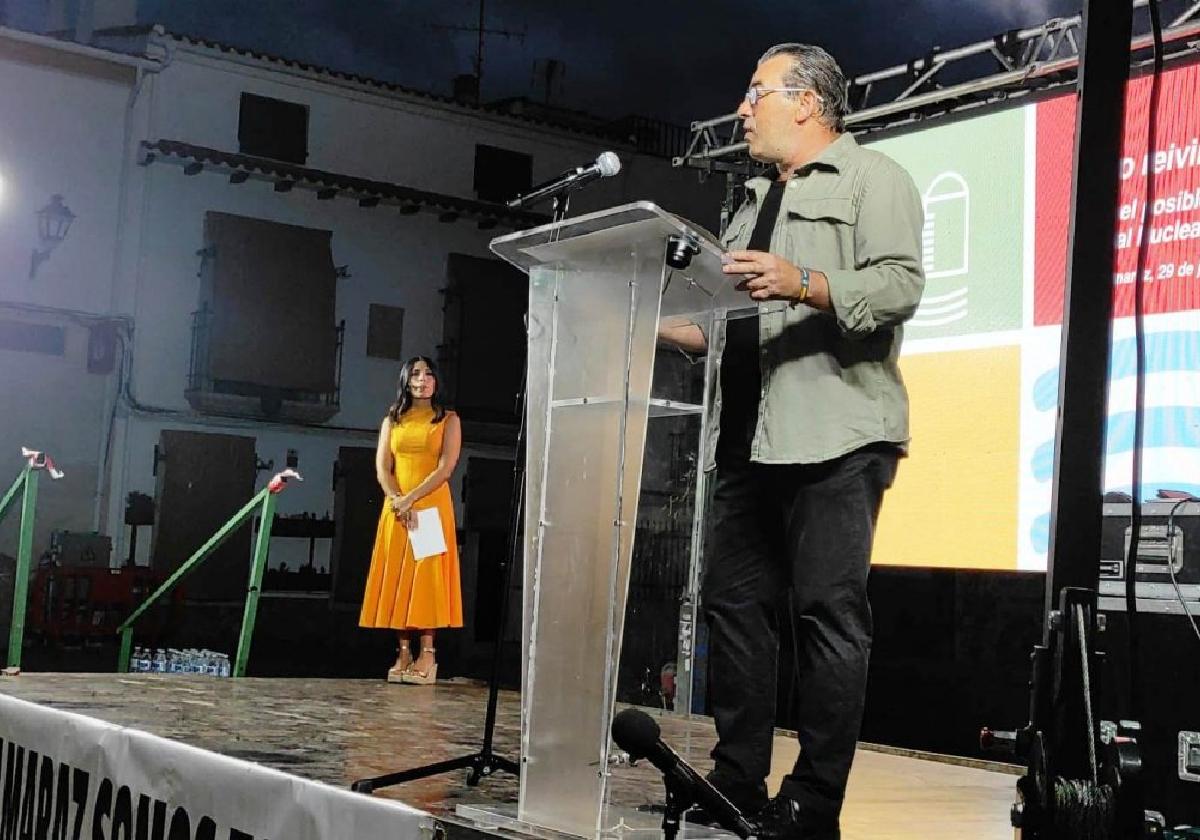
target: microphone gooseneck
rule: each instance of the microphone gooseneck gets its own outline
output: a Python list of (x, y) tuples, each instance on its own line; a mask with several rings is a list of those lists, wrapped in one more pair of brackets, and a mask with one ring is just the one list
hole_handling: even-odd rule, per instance
[(551, 198), (558, 198), (599, 178), (612, 177), (621, 172), (621, 162), (619, 157), (611, 151), (605, 151), (599, 155), (591, 165), (584, 167), (577, 167), (557, 177), (532, 188), (529, 192), (506, 202), (506, 206), (513, 209), (525, 208)]

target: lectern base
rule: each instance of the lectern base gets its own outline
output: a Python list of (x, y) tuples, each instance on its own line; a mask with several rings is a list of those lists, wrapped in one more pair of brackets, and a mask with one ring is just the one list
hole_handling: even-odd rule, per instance
[[(518, 820), (516, 804), (478, 805), (458, 804), (455, 809), (456, 816), (471, 823), (480, 830), (522, 837), (532, 837), (541, 840), (563, 840), (580, 836), (565, 833)], [(659, 840), (663, 835), (663, 814), (659, 811), (646, 811), (609, 804), (605, 809), (602, 821), (603, 828), (591, 840)], [(677, 837), (683, 840), (737, 840), (736, 835), (721, 829), (683, 822)]]

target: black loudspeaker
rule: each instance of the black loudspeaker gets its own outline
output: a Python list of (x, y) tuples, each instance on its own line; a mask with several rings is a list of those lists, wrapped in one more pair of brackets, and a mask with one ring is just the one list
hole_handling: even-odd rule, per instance
[[(1146, 807), (1164, 814), (1169, 826), (1200, 824), (1200, 649), (1200, 645), (1185, 617), (1159, 614), (1139, 614), (1135, 621), (1139, 642), (1136, 670), (1130, 669), (1128, 616), (1121, 612), (1108, 612), (1102, 639), (1108, 662), (1102, 685), (1101, 717), (1112, 722), (1137, 716), (1143, 728), (1141, 737)], [(1133, 706), (1130, 690), (1138, 691), (1140, 709)]]
[(1169, 826), (1200, 824), (1200, 639), (1193, 624), (1200, 625), (1200, 504), (1159, 501), (1144, 504), (1135, 574), (1137, 600), (1135, 666), (1131, 667), (1130, 624), (1123, 600), (1130, 533), (1129, 504), (1105, 504), (1099, 584), (1100, 606), (1108, 625), (1101, 638), (1109, 660), (1103, 684), (1102, 718), (1112, 721), (1131, 718), (1140, 719), (1147, 808), (1163, 813)]

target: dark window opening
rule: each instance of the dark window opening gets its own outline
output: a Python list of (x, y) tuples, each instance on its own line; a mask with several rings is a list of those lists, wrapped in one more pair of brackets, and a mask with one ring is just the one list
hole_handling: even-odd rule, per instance
[(307, 160), (308, 120), (308, 106), (255, 95), (243, 92), (240, 104), (238, 138), (240, 153), (303, 165)]
[(403, 334), (404, 308), (370, 303), (369, 311), (366, 355), (370, 357), (393, 360), (403, 360)]
[(504, 262), (453, 253), (448, 258), (442, 344), (439, 349), (446, 397), (464, 420), (510, 424), (517, 423), (516, 398), (522, 384), (526, 351), (525, 319), (528, 296), (528, 280), (524, 274)]
[(331, 232), (209, 211), (204, 218), (205, 258), (202, 269), (199, 306), (193, 318), (192, 353), (187, 396), (197, 410), (213, 413), (321, 422), (335, 414), (340, 404), (340, 376), (344, 326), (336, 321), (336, 273), (332, 261)]
[(532, 183), (532, 155), (487, 145), (476, 145), (474, 176), (474, 190), (479, 200), (501, 203), (528, 191)]

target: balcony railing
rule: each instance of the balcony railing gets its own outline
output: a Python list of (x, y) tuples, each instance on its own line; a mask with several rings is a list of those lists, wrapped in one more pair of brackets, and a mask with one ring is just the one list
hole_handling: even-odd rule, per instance
[(211, 363), (213, 310), (205, 303), (192, 314), (191, 347), (186, 397), (193, 408), (204, 413), (306, 422), (325, 422), (340, 410), (340, 398), (345, 330), (344, 320), (334, 327), (334, 378), (330, 390), (316, 391), (213, 376)]

